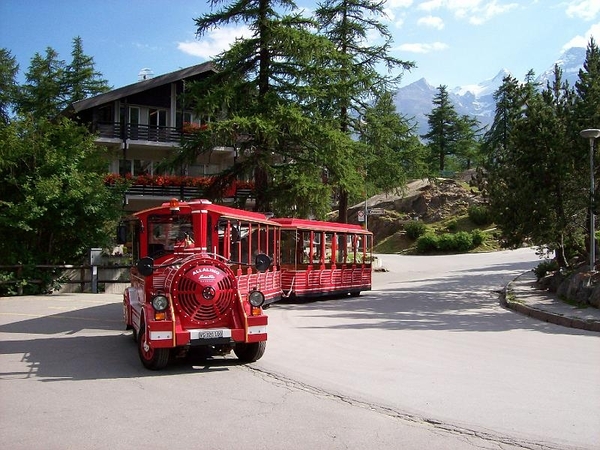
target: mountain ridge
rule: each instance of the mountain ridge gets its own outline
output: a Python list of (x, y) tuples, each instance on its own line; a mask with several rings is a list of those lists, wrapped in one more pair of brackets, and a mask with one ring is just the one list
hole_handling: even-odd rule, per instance
[[(493, 121), (495, 113), (495, 103), (493, 95), (502, 84), (505, 77), (512, 74), (508, 69), (503, 68), (493, 77), (471, 85), (458, 86), (448, 90), (449, 98), (459, 115), (467, 115), (477, 119), (482, 127), (489, 127)], [(424, 77), (412, 83), (399, 89), (394, 96), (394, 103), (398, 112), (414, 124), (417, 135), (422, 136), (429, 131), (427, 116), (433, 108), (433, 100), (438, 91), (438, 87), (433, 87)], [(554, 68), (556, 64), (563, 70), (563, 78), (572, 87), (578, 79), (579, 70), (583, 67), (587, 49), (580, 47), (572, 47), (564, 52), (560, 57), (534, 80), (543, 88), (554, 80)]]

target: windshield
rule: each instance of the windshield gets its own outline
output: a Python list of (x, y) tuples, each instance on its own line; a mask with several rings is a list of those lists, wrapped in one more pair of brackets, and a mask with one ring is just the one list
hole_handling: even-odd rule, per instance
[(189, 214), (179, 214), (175, 215), (153, 215), (148, 218), (148, 256), (155, 258), (167, 254), (173, 253), (175, 244), (193, 245), (194, 241), (194, 234), (192, 226), (192, 216)]

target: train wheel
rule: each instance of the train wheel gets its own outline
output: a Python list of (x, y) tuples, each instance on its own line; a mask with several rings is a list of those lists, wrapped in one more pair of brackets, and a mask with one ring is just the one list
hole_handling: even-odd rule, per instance
[(240, 361), (248, 363), (256, 361), (262, 357), (265, 351), (266, 347), (266, 341), (259, 342), (247, 344), (235, 344), (234, 352)]
[(156, 349), (147, 344), (147, 329), (143, 323), (139, 330), (138, 343), (138, 353), (142, 363), (147, 369), (154, 370), (159, 370), (165, 367), (169, 360), (170, 349), (164, 348), (160, 348)]

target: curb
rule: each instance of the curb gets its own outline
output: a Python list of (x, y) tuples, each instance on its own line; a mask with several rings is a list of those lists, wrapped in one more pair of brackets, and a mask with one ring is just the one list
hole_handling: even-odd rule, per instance
[[(530, 298), (534, 296), (548, 300), (554, 300), (562, 305), (564, 303), (554, 295), (538, 289), (533, 286), (533, 282), (524, 281), (521, 279), (530, 274), (528, 272), (521, 275), (508, 283), (501, 293), (501, 304), (506, 307), (519, 313), (545, 322), (567, 327), (589, 331), (600, 332), (600, 319), (584, 319), (570, 316), (556, 312), (542, 309), (538, 307), (531, 305), (532, 301), (519, 300), (519, 295)], [(578, 310), (574, 307), (570, 307), (574, 311)], [(515, 285), (519, 283), (519, 288)]]

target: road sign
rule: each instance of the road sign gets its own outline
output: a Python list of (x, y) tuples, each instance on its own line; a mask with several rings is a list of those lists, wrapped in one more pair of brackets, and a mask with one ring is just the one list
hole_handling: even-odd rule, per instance
[(365, 214), (364, 211), (360, 210), (357, 213), (357, 218), (359, 222), (364, 222), (365, 218)]
[(371, 215), (381, 215), (385, 213), (384, 209), (382, 208), (372, 208), (368, 210), (368, 214)]

